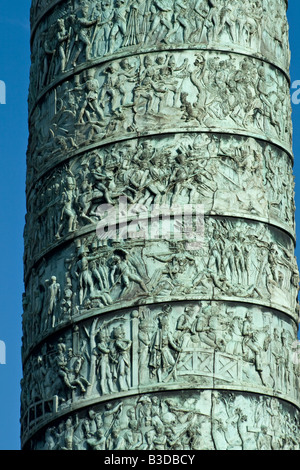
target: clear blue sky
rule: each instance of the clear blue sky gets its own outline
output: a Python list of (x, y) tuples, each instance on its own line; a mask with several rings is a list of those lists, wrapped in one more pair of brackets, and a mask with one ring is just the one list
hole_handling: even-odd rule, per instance
[[(0, 208), (0, 235), (1, 257), (0, 282), (0, 339), (6, 343), (6, 365), (0, 365), (0, 450), (16, 450), (20, 449), (19, 428), (19, 407), (21, 371), (21, 324), (23, 281), (23, 233), (25, 210), (25, 163), (27, 143), (27, 99), (30, 57), (29, 46), (29, 14), (30, 0), (1, 0), (0, 11), (0, 79), (6, 83), (7, 90), (6, 105), (0, 105), (0, 149), (2, 182), (0, 186), (1, 203)], [(292, 50), (291, 81), (300, 80), (300, 35), (299, 28), (300, 6), (299, 0), (289, 0), (290, 41)], [(300, 209), (300, 104), (293, 107), (294, 143), (296, 187), (296, 206)], [(299, 210), (295, 216), (300, 220)], [(298, 222), (298, 239), (300, 234)], [(300, 258), (297, 249), (297, 257)]]

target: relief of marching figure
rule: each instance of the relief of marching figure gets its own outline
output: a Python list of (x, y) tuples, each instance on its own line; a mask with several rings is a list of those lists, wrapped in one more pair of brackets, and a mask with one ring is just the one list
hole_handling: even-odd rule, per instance
[[(118, 53), (130, 53), (142, 49), (149, 50), (157, 45), (172, 48), (180, 46), (184, 48), (233, 47), (249, 54), (253, 52), (278, 64), (288, 72), (290, 57), (288, 39), (288, 26), (285, 13), (286, 4), (284, 0), (280, 1), (266, 0), (258, 2), (235, 0), (229, 3), (224, 0), (137, 0), (133, 1), (123, 0), (106, 0), (91, 6), (87, 0), (60, 2), (55, 9), (49, 12), (47, 20), (37, 26), (33, 39), (31, 100), (35, 100), (36, 94), (62, 74), (71, 71), (79, 65), (106, 58)], [(39, 5), (32, 3), (32, 23), (34, 24)], [(39, 9), (47, 8), (47, 4), (43, 2)], [(275, 12), (271, 19), (269, 13), (270, 9)]]
[(97, 68), (92, 68), (63, 83), (43, 97), (32, 111), (30, 118), (31, 128), (28, 151), (31, 156), (33, 172), (43, 171), (65, 158), (88, 146), (106, 143), (116, 138), (120, 139), (146, 134), (152, 127), (153, 133), (174, 132), (175, 128), (183, 132), (200, 131), (209, 131), (213, 127), (215, 132), (238, 133), (246, 134), (264, 139), (266, 135), (291, 152), (291, 126), (286, 124), (290, 122), (291, 108), (289, 97), (289, 85), (285, 77), (278, 70), (263, 62), (234, 54), (210, 52), (199, 53), (182, 51), (171, 53), (154, 53), (118, 60)]
[[(189, 382), (206, 386), (215, 386), (227, 383), (251, 383), (288, 394), (298, 394), (297, 363), (293, 364), (290, 353), (293, 349), (293, 336), (295, 327), (291, 324), (286, 328), (285, 321), (278, 318), (275, 322), (271, 312), (254, 307), (230, 304), (226, 307), (216, 302), (196, 302), (177, 306), (165, 304), (160, 308), (140, 307), (139, 330), (139, 385), (151, 383), (169, 384), (173, 382)], [(286, 356), (282, 357), (282, 347), (286, 347)]]
[(98, 208), (107, 203), (117, 209), (123, 196), (131, 208), (136, 207), (135, 213), (128, 216), (128, 220), (138, 216), (139, 212), (150, 211), (154, 204), (170, 208), (187, 204), (203, 204), (205, 215), (237, 215), (273, 222), (287, 231), (294, 237), (295, 226), (294, 179), (291, 159), (288, 155), (273, 145), (247, 138), (205, 134), (188, 134), (183, 136), (169, 135), (168, 138), (135, 140), (106, 146), (102, 149), (91, 151), (67, 163), (58, 166), (35, 184), (28, 195), (27, 210), (27, 227), (32, 226), (39, 228), (31, 232), (25, 231), (25, 258), (32, 261), (39, 258), (50, 248), (79, 230), (90, 225), (96, 225), (104, 218)]
[[(40, 405), (50, 402), (56, 397), (58, 412), (83, 399), (99, 397), (112, 397), (119, 393), (137, 389), (145, 393), (160, 385), (166, 388), (177, 383), (182, 386), (208, 388), (215, 386), (230, 385), (237, 388), (251, 385), (257, 391), (263, 391), (296, 400), (299, 392), (298, 373), (299, 364), (293, 360), (293, 341), (296, 325), (282, 315), (270, 310), (244, 304), (237, 305), (203, 301), (197, 302), (144, 306), (136, 310), (104, 317), (97, 317), (80, 323), (54, 341), (50, 339), (40, 347), (39, 351), (28, 358), (25, 365), (26, 377), (23, 384), (23, 419), (28, 412), (35, 413)], [(37, 421), (42, 417), (36, 416)]]

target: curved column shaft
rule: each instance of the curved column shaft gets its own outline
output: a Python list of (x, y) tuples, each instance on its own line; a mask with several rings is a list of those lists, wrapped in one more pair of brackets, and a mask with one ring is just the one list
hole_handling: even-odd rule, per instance
[(29, 101), (30, 134), (27, 164), (27, 218), (25, 227), (23, 344), (22, 437), (24, 449), (143, 450), (220, 449), (298, 449), (299, 375), (297, 355), (298, 295), (299, 276), (295, 255), (294, 187), (289, 72), (288, 30), (285, 1), (200, 1), (192, 0), (106, 1), (53, 1), (32, 2), (32, 68)]

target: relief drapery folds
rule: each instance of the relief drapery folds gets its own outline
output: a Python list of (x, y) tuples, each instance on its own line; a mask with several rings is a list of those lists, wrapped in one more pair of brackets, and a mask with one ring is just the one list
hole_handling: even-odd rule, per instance
[[(299, 276), (295, 254), (295, 218), (291, 111), (289, 92), (289, 51), (285, 1), (165, 0), (91, 0), (33, 0), (31, 10), (31, 34), (32, 62), (29, 96), (29, 137), (27, 159), (27, 211), (25, 228), (23, 318), (22, 440), (24, 448), (79, 450), (150, 450), (299, 449), (299, 369), (297, 357), (298, 297)], [(151, 214), (154, 206), (163, 208), (164, 217), (185, 206), (202, 207), (202, 239), (198, 246), (190, 245), (183, 219), (181, 237), (157, 236)], [(133, 230), (125, 237), (99, 236), (99, 228), (105, 219), (101, 206), (119, 211), (121, 199), (132, 207), (125, 224)], [(141, 237), (144, 221), (152, 236)], [(157, 227), (167, 229), (161, 218)], [(120, 223), (115, 233), (122, 234)]]

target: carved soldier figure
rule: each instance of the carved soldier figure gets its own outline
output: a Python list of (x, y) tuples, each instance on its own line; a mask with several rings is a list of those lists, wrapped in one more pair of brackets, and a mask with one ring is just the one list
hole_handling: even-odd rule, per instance
[(72, 348), (69, 348), (68, 352), (69, 370), (69, 379), (72, 386), (76, 388), (78, 386), (82, 394), (87, 391), (87, 386), (91, 385), (89, 381), (81, 373), (84, 361), (84, 357), (78, 354), (74, 354)]
[(251, 360), (251, 355), (254, 355), (255, 366), (260, 375), (262, 371), (261, 354), (261, 348), (258, 342), (258, 331), (254, 328), (253, 316), (251, 312), (247, 312), (246, 317), (243, 323), (243, 328), (242, 332), (243, 336), (243, 353), (246, 360)]
[(61, 339), (58, 345), (57, 344), (57, 349), (53, 362), (54, 369), (57, 374), (57, 376), (61, 379), (63, 384), (67, 389), (67, 391), (76, 389), (76, 386), (71, 383), (70, 376), (70, 371), (68, 367), (68, 363), (69, 363), (66, 353), (66, 346)]
[(92, 54), (96, 57), (101, 57), (105, 55), (108, 51), (109, 45), (109, 38), (111, 30), (111, 24), (114, 14), (113, 4), (112, 0), (106, 0), (97, 6), (95, 16), (99, 20), (96, 25), (94, 36), (93, 47), (94, 53)]
[(126, 447), (126, 443), (121, 431), (119, 428), (115, 427), (112, 431), (107, 440), (107, 449), (110, 450), (124, 450)]
[(229, 4), (225, 4), (222, 8), (220, 12), (220, 22), (217, 35), (221, 35), (224, 30), (226, 30), (226, 26), (230, 32), (230, 36), (233, 42), (237, 41), (236, 40), (235, 29), (235, 19), (233, 15), (233, 9)]
[(263, 451), (264, 450), (271, 449), (271, 437), (268, 433), (268, 429), (267, 426), (263, 425), (261, 426), (261, 430), (258, 436), (257, 441), (257, 450)]
[(93, 450), (99, 451), (104, 450), (106, 450), (106, 440), (107, 440), (105, 436), (104, 431), (103, 429), (98, 429), (96, 432), (94, 437), (90, 437), (87, 441), (88, 446)]
[(139, 343), (139, 375), (140, 383), (146, 382), (149, 377), (149, 356), (150, 352), (153, 322), (151, 319), (151, 310), (145, 307), (142, 311), (139, 326), (139, 331), (138, 335)]
[(66, 317), (66, 316), (70, 317), (72, 316), (73, 306), (73, 301), (72, 303), (73, 296), (72, 283), (71, 279), (67, 276), (66, 285), (64, 289), (64, 292), (62, 300), (61, 305), (63, 312), (63, 316)]
[(297, 298), (299, 279), (295, 256), (294, 191), (288, 72), (289, 58), (285, 0), (32, 0), (32, 62), (29, 101), (29, 125), (27, 195), (24, 268), (24, 318), (22, 402), (22, 445), (25, 449), (98, 450), (198, 450), (300, 448), (299, 359), (290, 353), (297, 328), (299, 310)]
[(136, 0), (131, 2), (130, 3), (130, 9), (128, 14), (128, 18), (125, 37), (124, 39), (123, 46), (130, 46), (139, 44), (143, 42), (142, 34), (144, 33), (143, 28), (143, 17), (142, 17), (145, 8), (145, 4), (144, 0)]
[(82, 305), (87, 296), (89, 291), (90, 295), (93, 295), (94, 291), (94, 284), (91, 272), (89, 268), (89, 261), (95, 257), (88, 257), (86, 248), (83, 246), (80, 247), (78, 255), (79, 259), (76, 264), (76, 270), (75, 274), (78, 279), (79, 293), (79, 304)]
[(167, 35), (166, 35), (165, 39), (166, 43), (172, 36), (176, 34), (180, 27), (183, 29), (183, 42), (187, 44), (189, 40), (191, 32), (191, 29), (188, 17), (188, 0), (175, 0), (174, 5), (174, 27), (168, 31)]
[(207, 37), (209, 42), (212, 41), (216, 40), (219, 32), (221, 12), (223, 6), (222, 1), (223, 0), (208, 0), (209, 6), (210, 9), (207, 17), (204, 23), (204, 26), (207, 30)]
[(48, 280), (45, 282), (48, 287), (48, 301), (47, 320), (47, 324), (48, 326), (53, 328), (57, 319), (57, 314), (58, 302), (60, 301), (61, 297), (61, 290), (60, 285), (57, 281), (56, 276), (52, 276), (51, 278), (51, 282), (50, 284)]
[(207, 3), (206, 0), (196, 0), (195, 3), (194, 8), (194, 12), (196, 13), (195, 17), (195, 21), (196, 25), (195, 30), (191, 33), (190, 40), (192, 42), (196, 42), (197, 37), (200, 42), (201, 40), (202, 34), (204, 29), (205, 21), (209, 12), (209, 8)]
[(196, 335), (196, 328), (197, 320), (200, 314), (201, 306), (201, 302), (200, 305), (193, 305), (185, 307), (183, 314), (179, 316), (176, 326), (177, 335), (177, 343), (181, 345), (181, 350), (188, 346), (190, 342), (193, 342), (193, 336)]
[(130, 419), (128, 426), (129, 430), (125, 433), (124, 438), (126, 442), (126, 449), (129, 450), (142, 450), (143, 438), (142, 434), (139, 428), (137, 420), (133, 419), (131, 421)]
[(51, 37), (49, 37), (49, 32), (42, 34), (42, 45), (44, 54), (43, 57), (43, 63), (41, 67), (40, 75), (40, 79), (38, 88), (40, 89), (45, 86), (46, 86), (49, 80), (50, 76), (51, 68), (53, 71), (53, 65), (54, 59), (56, 52), (55, 46), (53, 45), (54, 39)]

